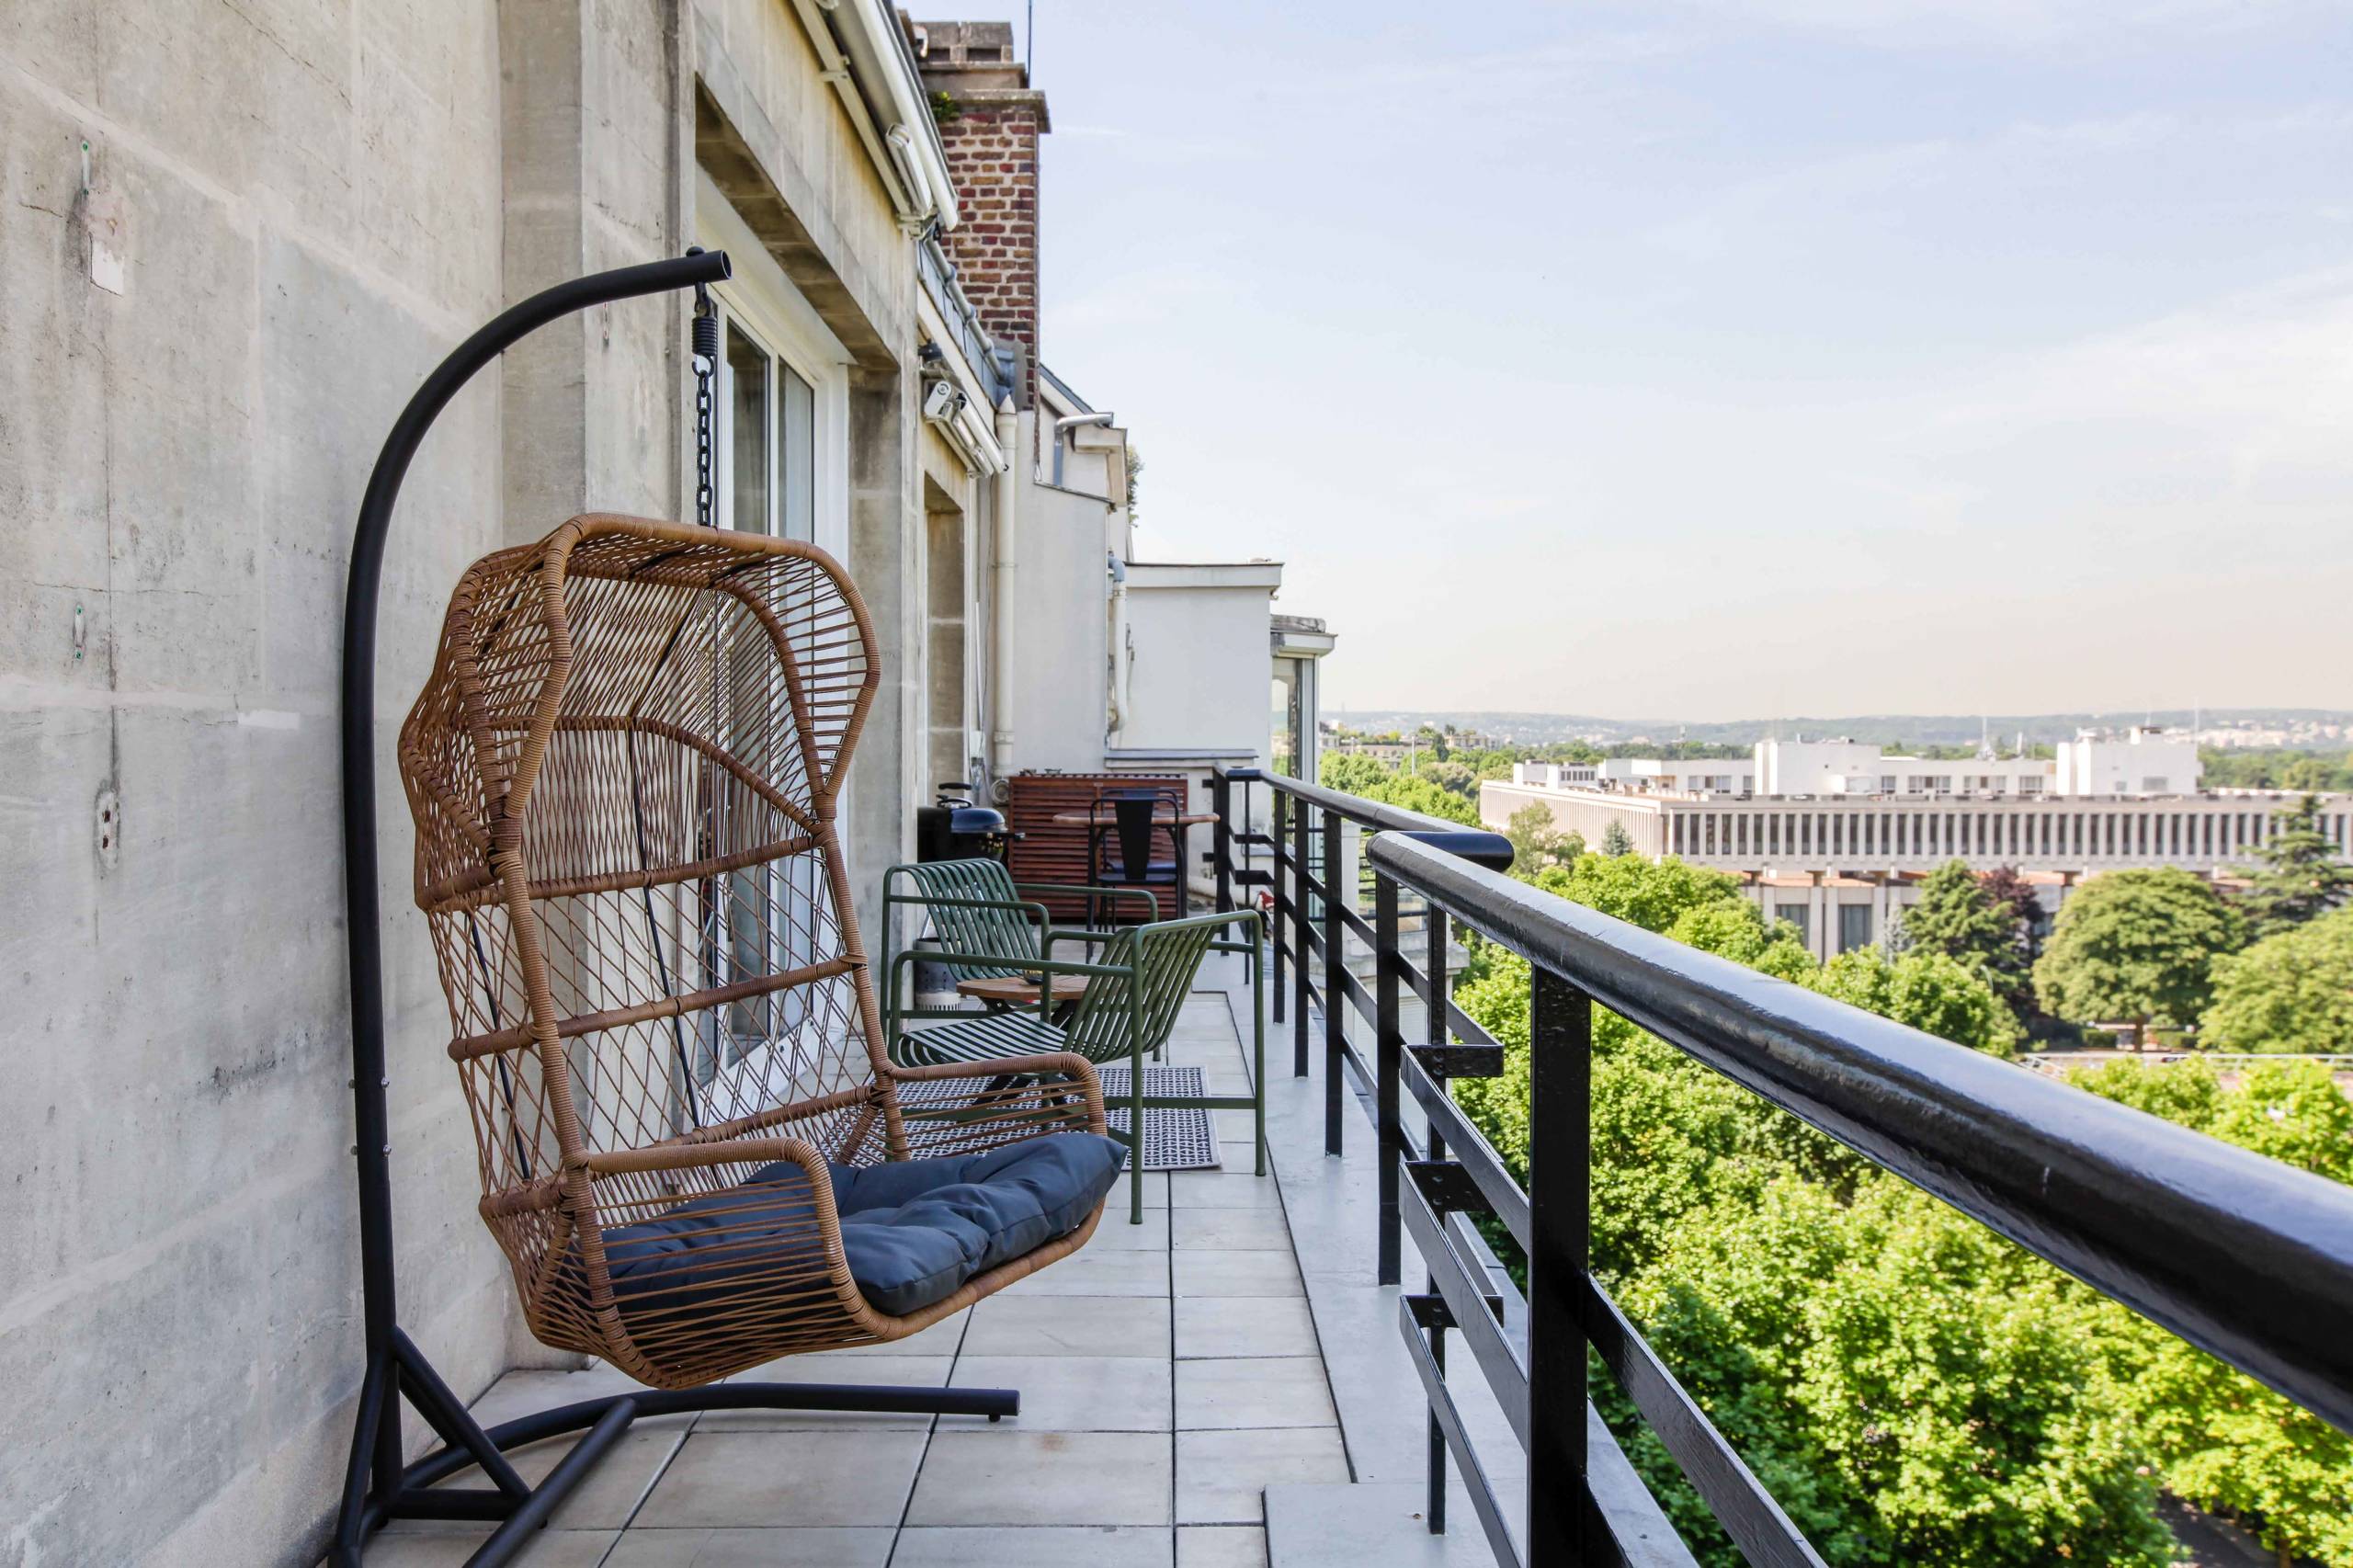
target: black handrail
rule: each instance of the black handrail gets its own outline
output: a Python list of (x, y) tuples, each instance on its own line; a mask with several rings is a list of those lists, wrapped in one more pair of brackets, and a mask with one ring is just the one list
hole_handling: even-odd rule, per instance
[(1699, 950), (1404, 838), (1381, 838), (1368, 851), (1376, 869), (1619, 1014), (1988, 1226), (2330, 1421), (2353, 1431), (2353, 1190), (2335, 1183)]
[(1339, 791), (1255, 767), (1227, 770), (1220, 776), (1232, 783), (1264, 783), (1279, 793), (1362, 825), (1382, 830), (1439, 835), (1460, 843), (1445, 843), (1442, 847), (1476, 863), (1496, 864), (1498, 869), (1508, 868), (1512, 856), (1507, 838), (1491, 832), (1467, 828), (1459, 823)]

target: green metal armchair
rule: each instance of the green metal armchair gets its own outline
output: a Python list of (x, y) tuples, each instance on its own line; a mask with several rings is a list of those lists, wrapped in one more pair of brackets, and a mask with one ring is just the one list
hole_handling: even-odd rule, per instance
[[(1004, 863), (991, 858), (969, 858), (902, 864), (890, 868), (883, 879), (883, 947), (894, 964), (901, 952), (894, 943), (897, 910), (905, 905), (926, 912), (941, 949), (980, 957), (972, 961), (944, 964), (956, 980), (1007, 978), (1031, 972), (1024, 964), (1044, 957), (1050, 938), (1080, 935), (1053, 928), (1047, 907), (1031, 895), (1067, 893), (1109, 902), (1124, 900), (1139, 903), (1148, 921), (1157, 910), (1150, 892), (1142, 890), (1014, 882)], [(901, 1017), (958, 1017), (962, 1010), (905, 1006), (899, 1008)]]
[[(1232, 911), (1104, 931), (1047, 930), (1035, 959), (948, 949), (923, 954), (908, 949), (894, 956), (885, 989), (886, 1033), (893, 1061), (904, 1066), (981, 1063), (1051, 1051), (1073, 1051), (1097, 1064), (1123, 1062), (1128, 1065), (1128, 1128), (1122, 1136), (1131, 1146), (1131, 1222), (1142, 1222), (1143, 1113), (1149, 1108), (1251, 1109), (1256, 1175), (1266, 1174), (1265, 1040), (1263, 986), (1253, 983), (1252, 1093), (1246, 1096), (1156, 1096), (1144, 1093), (1144, 1059), (1165, 1044), (1204, 960), (1211, 950), (1248, 954), (1252, 976), (1263, 974), (1263, 920), (1256, 911)], [(1086, 977), (1086, 990), (1066, 1025), (1053, 1023), (1050, 984), (1040, 983), (1038, 1009), (956, 1015), (955, 1020), (916, 1031), (903, 1028), (909, 1017), (941, 1017), (938, 1008), (923, 1013), (899, 1007), (904, 967), (920, 956), (956, 969), (1046, 978), (1059, 973)], [(1102, 949), (1091, 960), (1055, 960), (1051, 949), (1062, 940)]]

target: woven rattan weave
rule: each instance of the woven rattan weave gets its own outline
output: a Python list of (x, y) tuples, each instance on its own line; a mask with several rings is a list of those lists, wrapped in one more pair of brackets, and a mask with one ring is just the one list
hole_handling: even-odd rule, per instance
[[(1099, 1218), (904, 1318), (874, 1311), (846, 1267), (826, 1166), (969, 1153), (1052, 1131), (1105, 1126), (1094, 1069), (1074, 1053), (966, 1065), (901, 1067), (891, 1063), (835, 825), (842, 778), (880, 679), (871, 626), (858, 592), (824, 552), (801, 543), (611, 516), (586, 516), (472, 566), (453, 595), (431, 676), (401, 731), (399, 765), (417, 829), (415, 897), (428, 917), (451, 1015), (455, 1060), (476, 1127), (484, 1219), (509, 1258), (531, 1332), (550, 1346), (592, 1353), (655, 1387), (693, 1387), (791, 1352), (902, 1337), (1078, 1247)], [(691, 1288), (632, 1292), (609, 1256), (612, 1233), (711, 1195), (729, 1195)]]

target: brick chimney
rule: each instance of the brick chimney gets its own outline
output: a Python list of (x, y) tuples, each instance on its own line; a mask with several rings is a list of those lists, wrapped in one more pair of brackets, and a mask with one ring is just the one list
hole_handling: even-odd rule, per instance
[(1015, 59), (1013, 28), (1007, 21), (910, 23), (925, 86), (932, 95), (949, 173), (955, 184), (961, 222), (943, 242), (983, 324), (998, 342), (1017, 346), (1022, 362), (1017, 399), (1025, 409), (1034, 402), (1039, 313), (1038, 178), (1039, 137), (1050, 130), (1045, 96), (1029, 85), (1027, 68)]

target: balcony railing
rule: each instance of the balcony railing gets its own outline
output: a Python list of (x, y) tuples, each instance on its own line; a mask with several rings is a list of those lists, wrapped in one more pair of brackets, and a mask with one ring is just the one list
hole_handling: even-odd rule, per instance
[(917, 247), (919, 281), (956, 337), (961, 355), (981, 381), (994, 408), (1013, 391), (1010, 366), (979, 320), (978, 312), (962, 287), (957, 271), (934, 232), (926, 234)]
[[(1213, 853), (1220, 903), (1271, 893), (1275, 1002), (1288, 1001), (1299, 1076), (1310, 1071), (1313, 1001), (1324, 1038), (1327, 1150), (1339, 1152), (1347, 1082), (1369, 1101), (1380, 1142), (1379, 1279), (1399, 1281), (1401, 1230), (1418, 1250), (1430, 1283), (1401, 1297), (1401, 1321), (1430, 1410), (1430, 1528), (1444, 1529), (1445, 1464), (1457, 1465), (1498, 1563), (1542, 1568), (1626, 1559), (1586, 1480), (1586, 1349), (1590, 1345), (1729, 1537), (1754, 1564), (1819, 1564), (1821, 1559), (1587, 1267), (1588, 1083), (1594, 1007), (1606, 1007), (2346, 1431), (2353, 1420), (2353, 1191), (1574, 904), (1503, 875), (1510, 847), (1496, 835), (1250, 769), (1214, 779), (1220, 820)], [(1531, 972), (1528, 1187), (1450, 1100), (1447, 1080), (1501, 1072), (1501, 1048), (1449, 1001), (1445, 955), (1449, 920), (1529, 960)], [(1531, 1484), (1517, 1542), (1448, 1387), (1448, 1333), (1458, 1334), (1524, 1449)], [(1461, 1221), (1466, 1215), (1500, 1224), (1526, 1256), (1526, 1299), (1506, 1305)], [(1347, 824), (1370, 831), (1374, 912), (1370, 920), (1328, 884)], [(1344, 963), (1350, 932), (1377, 955), (1370, 991)], [(1425, 1040), (1407, 1043), (1398, 1023), (1406, 991), (1426, 1003)], [(1406, 895), (1424, 903), (1423, 929), (1408, 939), (1399, 912)], [(1351, 1013), (1370, 1031), (1371, 1062), (1347, 1036)], [(1409, 1095), (1426, 1119), (1418, 1140), (1400, 1113)], [(1271, 795), (1267, 830), (1257, 829), (1257, 791)]]

